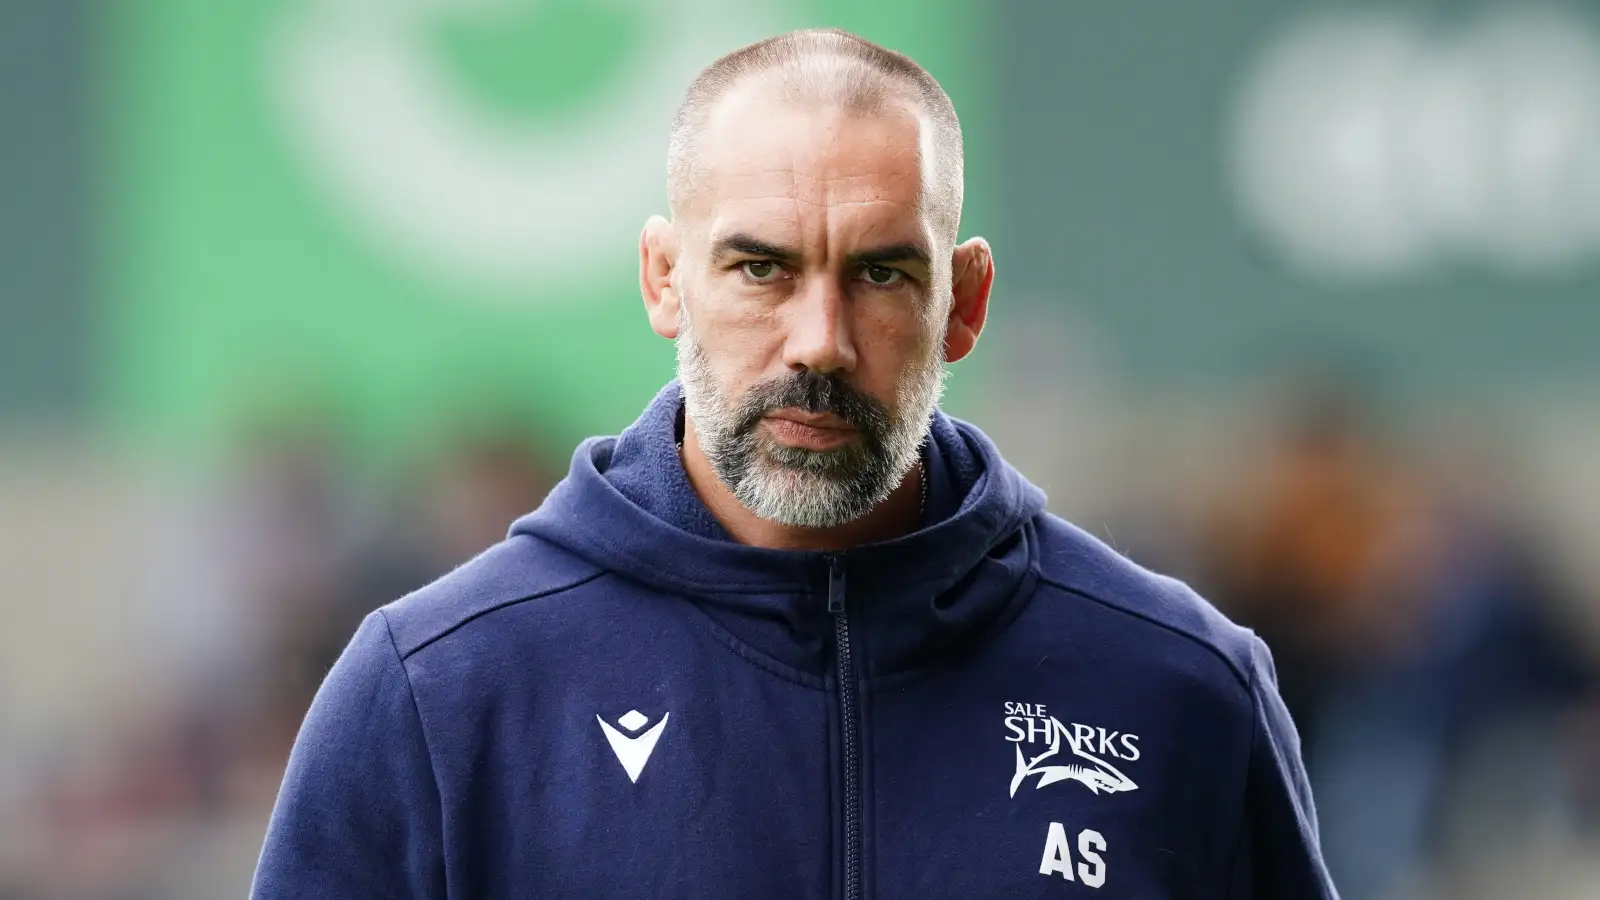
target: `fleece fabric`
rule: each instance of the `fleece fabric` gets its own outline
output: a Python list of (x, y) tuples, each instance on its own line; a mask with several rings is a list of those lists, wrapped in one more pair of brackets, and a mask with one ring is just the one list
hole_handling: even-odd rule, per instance
[(1324, 868), (1295, 729), (1280, 700), (1268, 648), (1178, 582), (1153, 574), (1045, 510), (1045, 500), (974, 426), (937, 414), (924, 454), (931, 494), (923, 527), (903, 538), (833, 554), (775, 551), (732, 543), (692, 492), (675, 449), (682, 425), (681, 388), (672, 382), (624, 434), (582, 443), (563, 482), (499, 544), (440, 580), (369, 615), (327, 677), (301, 727), (271, 821), (251, 893), (256, 900), (621, 898), (1129, 898), (1332, 900), (1336, 895)]

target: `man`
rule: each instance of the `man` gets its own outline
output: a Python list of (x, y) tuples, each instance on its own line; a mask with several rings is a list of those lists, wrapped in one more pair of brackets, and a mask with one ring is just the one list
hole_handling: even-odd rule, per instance
[(325, 681), (294, 749), (253, 887), (255, 898), (824, 898), (909, 897), (1332, 898), (1297, 746), (1264, 645), (1177, 583), (1148, 573), (1059, 519), (978, 430), (937, 412), (944, 366), (971, 352), (984, 323), (995, 266), (982, 238), (956, 243), (962, 188), (960, 128), (945, 92), (910, 59), (839, 31), (804, 31), (766, 40), (718, 60), (691, 85), (669, 142), (670, 221), (651, 218), (641, 236), (641, 288), (653, 330), (677, 343), (679, 375), (622, 436), (583, 443), (564, 482), (499, 545), (438, 582), (369, 616)]

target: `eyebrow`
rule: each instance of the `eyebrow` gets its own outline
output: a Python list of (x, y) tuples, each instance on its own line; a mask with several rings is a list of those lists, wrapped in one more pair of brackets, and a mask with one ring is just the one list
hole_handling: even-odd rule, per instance
[[(773, 259), (792, 263), (800, 259), (801, 255), (798, 251), (768, 243), (744, 233), (733, 233), (717, 240), (712, 244), (712, 256), (717, 257), (734, 253)], [(931, 265), (931, 254), (925, 247), (914, 243), (899, 243), (865, 250), (849, 255), (846, 260), (855, 265), (880, 265), (890, 263), (914, 262), (926, 267)]]
[(719, 239), (712, 244), (712, 256), (719, 257), (734, 253), (767, 258), (790, 262), (797, 260), (800, 255), (797, 251), (767, 243), (743, 233), (735, 233)]
[(888, 263), (897, 263), (914, 262), (926, 267), (931, 266), (931, 254), (919, 244), (903, 243), (875, 248), (859, 252), (848, 257), (850, 262), (862, 265), (880, 265)]

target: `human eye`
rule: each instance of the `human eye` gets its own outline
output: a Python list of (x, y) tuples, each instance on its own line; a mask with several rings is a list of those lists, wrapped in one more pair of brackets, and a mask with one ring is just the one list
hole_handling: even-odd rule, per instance
[(889, 267), (869, 264), (862, 267), (858, 280), (865, 282), (876, 288), (886, 288), (898, 286), (905, 280), (905, 274), (901, 270)]
[(738, 264), (738, 268), (748, 282), (759, 285), (770, 284), (780, 280), (784, 277), (785, 273), (781, 265), (771, 260), (748, 260)]

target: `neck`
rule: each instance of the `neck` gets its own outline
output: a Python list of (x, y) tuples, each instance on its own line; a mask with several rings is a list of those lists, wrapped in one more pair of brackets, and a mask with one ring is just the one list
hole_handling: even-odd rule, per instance
[(810, 528), (787, 525), (760, 518), (749, 511), (718, 476), (704, 453), (691, 422), (686, 421), (681, 456), (689, 482), (704, 505), (735, 541), (750, 546), (781, 550), (836, 551), (892, 539), (915, 531), (921, 525), (923, 464), (919, 461), (885, 500), (859, 519), (833, 528)]

